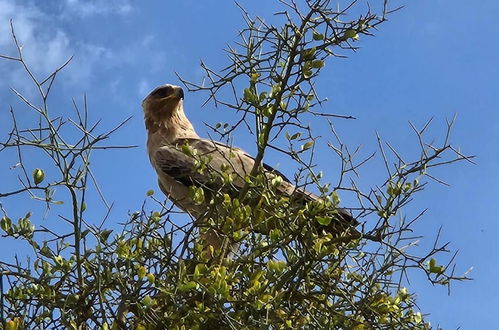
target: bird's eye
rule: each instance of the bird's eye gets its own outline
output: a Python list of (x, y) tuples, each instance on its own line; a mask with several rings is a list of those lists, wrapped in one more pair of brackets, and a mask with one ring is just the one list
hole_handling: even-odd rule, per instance
[(161, 87), (152, 92), (151, 95), (155, 97), (162, 98), (169, 96), (172, 93), (173, 89), (171, 86), (164, 86), (166, 87)]

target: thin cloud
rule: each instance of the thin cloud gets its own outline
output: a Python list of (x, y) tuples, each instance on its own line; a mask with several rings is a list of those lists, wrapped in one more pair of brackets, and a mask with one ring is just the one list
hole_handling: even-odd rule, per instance
[(138, 87), (138, 95), (141, 97), (143, 97), (149, 93), (152, 89), (151, 83), (149, 81), (145, 79), (141, 79), (139, 82)]
[(31, 64), (38, 74), (47, 74), (71, 55), (69, 48), (69, 38), (63, 31), (59, 30), (51, 31), (43, 28), (47, 22), (47, 17), (35, 7), (27, 5), (23, 6), (4, 0), (0, 0), (0, 50), (2, 54), (17, 56), (10, 30), (10, 20), (12, 20), (14, 26), (16, 37), (23, 47), (23, 51), (26, 61)]
[(126, 15), (131, 12), (133, 8), (129, 1), (108, 0), (106, 1), (70, 0), (66, 0), (66, 6), (68, 10), (72, 12), (81, 16), (101, 15), (114, 14), (122, 15)]
[[(10, 32), (10, 20), (12, 19), (18, 41), (22, 44), (25, 59), (37, 78), (41, 81), (73, 55), (72, 63), (57, 77), (64, 89), (72, 89), (77, 86), (81, 90), (91, 91), (98, 79), (100, 86), (108, 87), (111, 83), (116, 90), (122, 90), (128, 88), (136, 88), (142, 97), (150, 91), (151, 85), (145, 81), (131, 83), (129, 80), (123, 79), (112, 81), (111, 76), (115, 73), (121, 77), (125, 69), (127, 74), (135, 73), (156, 75), (166, 69), (169, 55), (160, 47), (161, 43), (154, 34), (127, 37), (127, 41), (119, 44), (103, 43), (99, 40), (85, 41), (77, 34), (73, 34), (68, 19), (77, 15), (125, 13), (131, 9), (126, 2), (113, 1), (107, 2), (100, 1), (101, 7), (96, 7), (97, 2), (93, 1), (86, 3), (82, 0), (66, 0), (55, 10), (51, 10), (41, 2), (14, 2), (10, 0), (0, 0), (0, 54), (16, 57), (17, 53)], [(0, 82), (0, 94), (6, 92), (12, 86), (28, 96), (32, 87), (19, 63), (0, 59), (0, 76), (4, 77)], [(113, 92), (111, 97), (124, 102), (126, 97)], [(120, 18), (115, 16), (116, 23), (120, 24)], [(104, 36), (101, 40), (108, 40)]]
[[(17, 4), (7, 0), (0, 0), (0, 54), (17, 57), (17, 51), (14, 44), (11, 33), (10, 21), (12, 20), (17, 40), (22, 46), (23, 56), (37, 78), (41, 80), (56, 69), (70, 57), (75, 54), (71, 67), (65, 71), (63, 76), (67, 83), (83, 85), (89, 84), (94, 74), (99, 61), (112, 59), (113, 55), (111, 51), (105, 47), (88, 43), (83, 43), (72, 39), (65, 30), (57, 26), (57, 19), (44, 12), (34, 5), (26, 4)], [(19, 88), (26, 82), (25, 75), (21, 72), (22, 68), (14, 63), (7, 65), (4, 59), (0, 64), (0, 74), (7, 78), (0, 83)]]

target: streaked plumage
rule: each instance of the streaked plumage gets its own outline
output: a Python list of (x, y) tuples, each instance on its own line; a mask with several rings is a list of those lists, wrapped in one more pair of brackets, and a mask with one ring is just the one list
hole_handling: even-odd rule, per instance
[[(150, 160), (158, 175), (158, 180), (161, 190), (180, 208), (196, 218), (200, 218), (206, 210), (206, 205), (198, 205), (190, 198), (189, 187), (193, 185), (216, 191), (223, 189), (234, 195), (245, 185), (245, 178), (251, 171), (254, 165), (254, 159), (241, 149), (229, 146), (222, 143), (200, 138), (187, 118), (183, 110), (183, 101), (184, 93), (180, 87), (167, 84), (156, 88), (143, 101), (146, 128), (148, 132), (147, 147)], [(271, 167), (263, 164), (264, 171), (269, 179), (278, 175), (283, 179), (276, 189), (278, 193), (306, 202), (321, 199), (314, 194), (296, 187), (283, 175)], [(338, 209), (337, 219), (344, 224), (352, 225), (357, 223), (347, 210)], [(198, 172), (196, 168), (196, 160), (200, 157), (206, 157), (209, 161), (210, 171)], [(223, 185), (223, 180), (216, 177), (219, 173), (221, 177), (222, 172), (231, 173), (233, 178), (231, 185)]]

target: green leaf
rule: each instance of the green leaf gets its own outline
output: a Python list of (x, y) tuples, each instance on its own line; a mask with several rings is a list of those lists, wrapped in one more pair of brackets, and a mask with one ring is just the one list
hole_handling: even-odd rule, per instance
[[(222, 175), (222, 177), (224, 184), (231, 184), (233, 181), (233, 175), (230, 173), (223, 172)], [(204, 201), (204, 192), (201, 188), (202, 194), (201, 192), (202, 196), (200, 196), (200, 200), (199, 204), (202, 204)]]
[(37, 169), (33, 170), (33, 175), (34, 183), (37, 185), (43, 181), (44, 179), (44, 173), (42, 169), (36, 168)]
[(101, 241), (102, 242), (108, 241), (107, 240), (109, 236), (112, 232), (114, 230), (103, 230), (103, 231), (99, 233), (99, 237)]
[(320, 33), (314, 31), (313, 34), (313, 39), (317, 41), (322, 40), (324, 39), (324, 35)]
[(312, 60), (311, 67), (314, 68), (319, 69), (323, 67), (324, 67), (325, 63), (324, 61), (320, 60), (314, 60), (313, 62)]
[(56, 265), (63, 266), (64, 262), (64, 258), (63, 260), (62, 256), (58, 255), (56, 256), (55, 257), (54, 255), (53, 260), (58, 264)]
[(347, 39), (352, 39), (357, 40), (359, 37), (356, 30), (352, 29), (347, 29), (344, 34), (344, 38)]
[(193, 276), (195, 280), (200, 279), (205, 272), (206, 272), (207, 268), (205, 264), (197, 264), (194, 271)]
[(267, 263), (267, 267), (272, 271), (277, 273), (281, 273), (286, 269), (287, 265), (288, 264), (284, 261), (273, 260), (269, 260)]
[(85, 238), (90, 232), (90, 231), (91, 230), (87, 229), (83, 231), (82, 231), (80, 236), (81, 238)]
[(282, 182), (283, 180), (281, 176), (277, 176), (271, 179), (271, 184), (274, 188), (275, 187), (279, 186)]
[(316, 47), (315, 47), (302, 51), (302, 57), (305, 61), (314, 59), (316, 50)]
[(244, 88), (243, 97), (244, 101), (245, 101), (249, 103), (256, 103), (254, 102), (258, 101), (258, 97), (250, 88), (246, 88), (245, 90)]
[(5, 329), (8, 330), (16, 330), (18, 328), (18, 324), (13, 320), (9, 320), (5, 322)]
[(116, 250), (116, 255), (117, 253), (118, 257), (125, 259), (129, 258), (130, 252), (130, 247), (127, 243), (122, 240), (121, 239), (118, 243)]
[(270, 235), (269, 235), (272, 242), (276, 242), (282, 237), (282, 233), (281, 230), (277, 229), (273, 229), (270, 231)]
[(301, 150), (304, 151), (310, 149), (314, 144), (314, 142), (313, 141), (309, 141), (307, 142), (303, 145), (301, 146)]
[(270, 99), (271, 98), (273, 97), (281, 91), (281, 86), (280, 84), (276, 84), (274, 85), (273, 85), (269, 94)]
[(243, 94), (244, 100), (249, 101), (251, 99), (253, 94), (252, 93), (250, 89), (249, 88), (245, 88), (243, 92)]
[(324, 226), (326, 226), (330, 224), (332, 220), (331, 217), (328, 217), (316, 216), (316, 221), (320, 224)]
[(155, 302), (153, 298), (152, 298), (148, 295), (146, 295), (143, 300), (143, 304), (147, 307), (152, 306)]
[(8, 234), (12, 232), (12, 223), (10, 218), (4, 215), (0, 221), (0, 227)]
[(189, 145), (185, 144), (184, 143), (181, 147), (181, 152), (188, 156), (194, 156), (195, 152)]
[(340, 202), (341, 201), (337, 192), (338, 191), (333, 191), (331, 195), (333, 204), (335, 206), (337, 206)]
[(417, 325), (418, 324), (422, 322), (422, 314), (420, 312), (416, 312), (418, 313), (415, 313), (414, 317), (414, 321)]
[(286, 136), (286, 138), (291, 141), (292, 140), (294, 140), (300, 137), (301, 135), (301, 133), (299, 132), (296, 133), (292, 135), (290, 137), (288, 133)]
[(252, 273), (252, 274), (250, 278), (251, 283), (252, 282), (256, 282), (260, 280), (259, 279), (266, 273), (262, 270), (258, 270), (258, 271)]
[(39, 251), (42, 256), (48, 257), (52, 257), (53, 255), (53, 254), (51, 250), (48, 246), (46, 242), (45, 241), (43, 246)]
[(437, 274), (441, 274), (444, 272), (445, 268), (444, 266), (438, 266), (437, 263), (436, 259), (432, 258), (429, 262), (429, 272), (432, 273)]
[(160, 220), (161, 216), (162, 215), (158, 212), (154, 212), (150, 215), (152, 216), (150, 217), (153, 222), (158, 222)]
[(197, 288), (198, 284), (197, 283), (193, 281), (189, 281), (189, 282), (184, 283), (178, 286), (177, 289), (181, 292), (185, 292), (190, 291)]
[(147, 269), (143, 266), (139, 266), (137, 269), (137, 275), (139, 279), (143, 279), (146, 275), (147, 273)]
[(146, 192), (146, 196), (149, 196), (147, 197), (154, 195), (155, 191), (152, 189), (151, 189)]
[(274, 109), (273, 105), (269, 103), (269, 104), (264, 105), (262, 109), (262, 114), (266, 117), (268, 118), (269, 117), (272, 115)]
[(256, 82), (257, 80), (260, 76), (260, 74), (258, 73), (254, 73), (252, 74), (251, 75), (251, 80), (252, 82)]

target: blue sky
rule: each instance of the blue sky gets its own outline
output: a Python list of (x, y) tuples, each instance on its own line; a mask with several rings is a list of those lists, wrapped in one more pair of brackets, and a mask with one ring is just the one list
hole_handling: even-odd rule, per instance
[[(477, 165), (457, 164), (437, 173), (452, 187), (431, 184), (406, 211), (408, 218), (427, 206), (429, 210), (417, 228), (421, 234), (433, 235), (440, 226), (444, 227), (443, 239), (452, 241), (451, 248), (460, 250), (457, 268), (462, 272), (471, 267), (474, 281), (454, 284), (450, 298), (445, 288), (433, 288), (418, 275), (414, 276), (412, 290), (417, 292), (422, 310), (431, 314), (430, 320), (446, 329), (477, 329), (497, 327), (496, 309), (499, 304), (499, 294), (496, 234), (499, 228), (496, 215), (499, 211), (498, 193), (499, 177), (496, 170), (499, 164), (499, 71), (496, 15), (499, 11), (499, 2), (492, 0), (475, 2), (459, 0), (422, 0), (418, 1), (393, 1), (394, 6), (407, 5), (381, 26), (375, 37), (362, 37), (358, 44), (362, 48), (347, 59), (334, 59), (328, 62), (319, 86), (319, 93), (330, 100), (324, 106), (329, 112), (351, 114), (359, 119), (352, 121), (339, 121), (335, 123), (345, 142), (353, 146), (362, 145), (364, 155), (376, 149), (375, 131), (406, 154), (414, 150), (416, 140), (408, 124), (409, 120), (419, 126), (434, 116), (431, 133), (437, 140), (443, 137), (446, 118), (458, 117), (452, 141), (466, 153), (476, 155)], [(109, 223), (121, 221), (128, 210), (139, 209), (148, 188), (156, 189), (155, 177), (144, 150), (145, 135), (140, 104), (144, 96), (156, 86), (165, 83), (179, 83), (174, 73), (178, 72), (187, 79), (199, 82), (202, 78), (201, 59), (216, 69), (228, 63), (222, 49), (237, 39), (237, 30), (243, 26), (238, 8), (230, 1), (223, 2), (214, 0), (173, 2), (159, 1), (96, 1), (68, 0), (24, 1), (0, 0), (0, 54), (12, 54), (8, 20), (12, 18), (28, 60), (42, 77), (71, 55), (75, 57), (69, 68), (62, 73), (50, 104), (55, 113), (68, 113), (73, 97), (80, 101), (83, 93), (87, 93), (92, 119), (102, 118), (103, 128), (110, 128), (133, 114), (132, 121), (109, 142), (116, 144), (137, 144), (138, 148), (97, 154), (93, 161), (95, 172), (108, 199), (116, 204)], [(12, 86), (32, 96), (18, 65), (0, 60), (0, 135), (3, 139), (9, 126), (8, 107), (11, 103), (24, 116), (23, 108), (8, 89)], [(185, 102), (187, 113), (202, 136), (209, 132), (203, 123), (215, 123), (231, 117), (227, 111), (209, 104), (201, 108), (205, 95), (188, 93)], [(252, 13), (271, 19), (275, 6), (274, 1), (239, 1)], [(10, 188), (15, 178), (7, 156), (0, 156), (0, 192)], [(2, 201), (14, 218), (27, 212), (22, 204), (13, 200)], [(252, 152), (256, 149), (252, 140), (236, 134), (233, 143)], [(12, 258), (13, 242), (0, 239), (1, 258)], [(362, 174), (368, 183), (380, 177), (380, 166), (374, 165)], [(294, 170), (279, 162), (279, 155), (270, 155), (269, 162), (289, 174)], [(325, 152), (317, 159), (325, 171), (331, 160)], [(34, 222), (52, 220), (35, 213)], [(326, 173), (333, 181), (335, 173)]]

